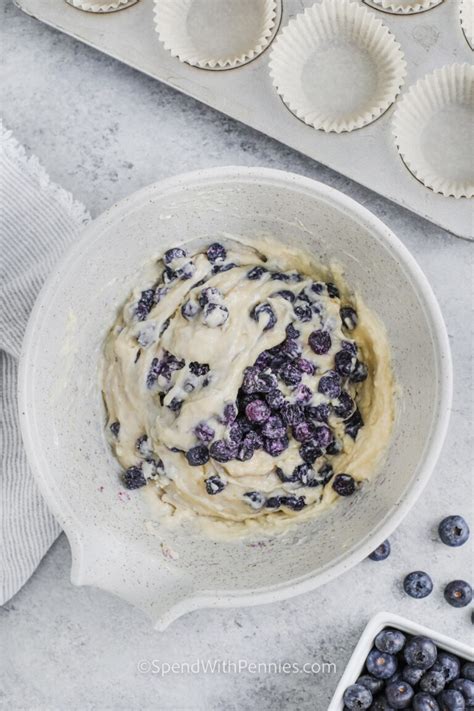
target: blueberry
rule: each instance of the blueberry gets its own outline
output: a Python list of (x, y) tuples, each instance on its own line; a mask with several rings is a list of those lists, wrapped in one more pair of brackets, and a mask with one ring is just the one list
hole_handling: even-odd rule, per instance
[(191, 260), (176, 270), (176, 274), (180, 279), (185, 280), (191, 279), (194, 275), (196, 271), (196, 266)]
[(151, 389), (155, 384), (161, 371), (162, 364), (158, 358), (153, 358), (147, 375), (146, 382), (147, 388)]
[(178, 398), (174, 397), (172, 399), (167, 406), (172, 412), (178, 413), (182, 407), (183, 401)]
[(300, 402), (304, 404), (309, 402), (311, 399), (313, 394), (311, 390), (308, 386), (304, 384), (300, 384), (297, 389), (296, 394), (296, 401)]
[(215, 274), (229, 271), (230, 270), (237, 267), (236, 263), (231, 262), (233, 263), (221, 264), (215, 264), (212, 268), (212, 273)]
[(440, 711), (440, 707), (436, 700), (429, 694), (424, 692), (420, 692), (414, 696), (412, 706), (414, 711)]
[(220, 475), (212, 475), (212, 476), (204, 480), (207, 493), (210, 495), (215, 495), (221, 492), (225, 488), (225, 484), (219, 476)]
[(207, 463), (209, 459), (209, 452), (208, 448), (204, 445), (196, 445), (187, 451), (185, 456), (190, 466), (199, 466), (203, 465)]
[(175, 271), (168, 266), (166, 266), (162, 273), (162, 279), (165, 284), (169, 284), (171, 282), (176, 279), (177, 275)]
[(226, 425), (230, 425), (235, 422), (238, 413), (236, 407), (234, 403), (228, 403), (224, 406), (222, 420)]
[(247, 278), (250, 280), (259, 280), (263, 275), (263, 274), (267, 272), (267, 269), (261, 266), (254, 266), (247, 274)]
[(274, 296), (278, 296), (292, 303), (294, 302), (296, 297), (295, 296), (294, 292), (293, 292), (289, 290), (280, 290), (271, 295), (272, 297)]
[(314, 441), (310, 440), (303, 443), (299, 449), (300, 456), (305, 463), (312, 465), (318, 457), (322, 456), (322, 451), (317, 445)]
[(277, 348), (279, 352), (284, 354), (288, 359), (293, 360), (297, 358), (301, 355), (301, 346), (297, 340), (287, 337)]
[(285, 399), (283, 393), (278, 389), (276, 389), (271, 391), (265, 395), (265, 400), (272, 410), (278, 410), (284, 405)]
[(303, 301), (299, 300), (294, 304), (293, 310), (297, 318), (302, 322), (308, 322), (312, 319), (313, 315), (311, 306)]
[(159, 286), (155, 289), (155, 293), (154, 298), (155, 303), (159, 303), (166, 295), (169, 291), (167, 287)]
[(327, 331), (321, 330), (316, 330), (310, 334), (308, 339), (308, 343), (311, 348), (317, 355), (321, 355), (325, 354), (330, 350), (332, 343), (331, 336)]
[(111, 423), (109, 427), (110, 430), (115, 437), (118, 437), (120, 429), (120, 422), (116, 421), (112, 423)]
[(334, 438), (333, 434), (330, 428), (326, 424), (321, 424), (315, 428), (314, 433), (313, 439), (315, 443), (318, 447), (322, 449), (326, 449), (330, 444)]
[(250, 312), (250, 317), (258, 323), (261, 321), (266, 324), (263, 329), (264, 332), (269, 330), (273, 328), (277, 322), (277, 318), (275, 313), (273, 309), (269, 303), (261, 303), (252, 308)]
[(330, 298), (338, 298), (340, 297), (340, 293), (338, 288), (337, 288), (335, 284), (330, 282), (331, 283), (326, 283), (326, 286), (328, 294)]
[(356, 683), (348, 687), (344, 693), (343, 698), (345, 707), (351, 711), (354, 710), (363, 710), (367, 709), (371, 706), (373, 699), (372, 692), (364, 686)]
[(188, 255), (184, 249), (178, 247), (176, 248), (172, 248), (167, 250), (164, 254), (164, 263), (167, 265), (171, 264), (175, 260), (184, 258)]
[(329, 371), (320, 378), (318, 385), (318, 391), (322, 394), (331, 399), (335, 399), (339, 397), (342, 390), (340, 376), (334, 371)]
[(141, 435), (136, 441), (135, 445), (135, 449), (139, 452), (141, 456), (146, 457), (150, 456), (152, 453), (150, 446), (148, 443), (148, 435), (146, 434)]
[(341, 496), (348, 496), (353, 495), (356, 489), (356, 485), (355, 481), (351, 475), (345, 474), (338, 474), (334, 479), (332, 485), (335, 492)]
[(290, 477), (290, 481), (298, 481), (304, 486), (308, 486), (314, 479), (315, 473), (313, 469), (310, 465), (306, 463), (301, 464), (296, 466), (293, 472), (292, 477)]
[(375, 678), (385, 680), (391, 677), (397, 669), (397, 660), (395, 656), (384, 652), (380, 652), (377, 648), (373, 648), (367, 657), (366, 662), (367, 671)]
[(227, 254), (226, 249), (220, 243), (214, 242), (216, 243), (211, 244), (207, 250), (206, 254), (209, 261), (213, 264), (217, 262), (222, 262), (226, 260)]
[(439, 525), (438, 530), (441, 541), (447, 545), (453, 547), (457, 547), (463, 545), (468, 540), (470, 533), (469, 527), (464, 518), (458, 515), (451, 515), (442, 520)]
[(295, 366), (303, 373), (310, 375), (314, 375), (316, 371), (316, 366), (312, 362), (305, 358), (300, 357), (295, 362)]
[(363, 427), (364, 423), (363, 419), (360, 412), (358, 408), (356, 409), (349, 419), (345, 420), (344, 432), (353, 439), (355, 440), (361, 427)]
[(263, 446), (263, 439), (261, 435), (257, 432), (252, 430), (245, 435), (242, 441), (242, 446), (250, 448), (253, 450), (261, 449)]
[(439, 704), (440, 711), (465, 711), (466, 705), (464, 698), (460, 691), (453, 689), (443, 690), (439, 696), (437, 700)]
[(298, 467), (297, 466), (291, 475), (287, 475), (279, 466), (275, 468), (276, 473), (280, 480), (284, 483), (292, 482), (293, 483), (299, 481)]
[(155, 300), (155, 289), (149, 289), (142, 292), (140, 298), (138, 302), (135, 310), (135, 314), (138, 320), (141, 321), (145, 320), (152, 308), (154, 304)]
[(300, 383), (302, 379), (302, 375), (298, 368), (291, 363), (285, 363), (279, 370), (279, 375), (285, 384), (291, 387), (294, 387)]
[(437, 656), (437, 647), (433, 641), (423, 636), (413, 636), (406, 644), (403, 653), (406, 663), (410, 666), (421, 669), (426, 670), (434, 666)]
[(454, 580), (445, 587), (444, 594), (445, 599), (451, 606), (459, 608), (464, 607), (470, 604), (472, 600), (472, 587), (468, 582), (461, 580)]
[(431, 669), (426, 672), (421, 679), (419, 683), (420, 689), (425, 692), (429, 693), (435, 696), (441, 692), (444, 689), (446, 682), (444, 675), (441, 671), (437, 671)]
[(371, 707), (370, 706), (370, 711), (394, 711), (393, 707), (391, 707), (385, 697), (381, 695), (376, 697)]
[(181, 309), (181, 313), (184, 318), (188, 320), (196, 316), (199, 310), (199, 305), (193, 300), (188, 300), (182, 305)]
[(464, 678), (459, 678), (451, 683), (450, 688), (459, 691), (463, 696), (467, 707), (474, 706), (474, 681)]
[(130, 490), (134, 490), (146, 485), (146, 480), (143, 474), (141, 467), (131, 466), (123, 473), (122, 478), (125, 487)]
[(343, 324), (348, 330), (352, 330), (356, 328), (358, 321), (358, 317), (356, 311), (351, 307), (342, 307), (340, 310), (340, 314), (341, 320)]
[(232, 442), (237, 444), (242, 441), (246, 433), (244, 430), (244, 422), (240, 419), (231, 424), (229, 430), (229, 435), (228, 433), (229, 438)]
[(267, 499), (266, 503), (266, 507), (276, 509), (285, 506), (293, 510), (298, 511), (305, 507), (305, 498), (301, 496), (300, 497), (290, 496), (275, 496)]
[(215, 432), (213, 428), (209, 426), (206, 422), (200, 422), (194, 429), (194, 433), (199, 440), (204, 443), (207, 444), (211, 442), (215, 435)]
[(405, 577), (403, 584), (404, 590), (406, 594), (414, 598), (419, 599), (426, 597), (433, 591), (433, 584), (429, 575), (422, 571), (413, 571)]
[(224, 440), (217, 440), (210, 445), (209, 452), (210, 456), (214, 459), (219, 462), (224, 463), (228, 462), (235, 458), (237, 454), (237, 448), (235, 444), (228, 443)]
[(205, 375), (209, 372), (209, 365), (200, 363), (195, 361), (191, 361), (188, 366), (192, 374), (198, 377)]
[(261, 431), (263, 436), (270, 439), (280, 439), (286, 437), (286, 428), (284, 424), (282, 419), (277, 415), (271, 415), (263, 425)]
[(286, 328), (286, 333), (289, 338), (296, 339), (300, 336), (300, 331), (297, 330), (291, 322)]
[(281, 409), (281, 415), (283, 422), (287, 425), (294, 425), (304, 420), (304, 409), (302, 405), (298, 403), (291, 403), (285, 402)]
[(289, 441), (286, 435), (279, 438), (270, 439), (272, 438), (264, 438), (264, 450), (270, 455), (275, 457), (280, 455), (284, 451), (289, 447)]
[(369, 675), (363, 675), (357, 679), (356, 684), (362, 685), (367, 689), (374, 695), (382, 691), (384, 687), (384, 683), (382, 679), (377, 679)]
[(353, 355), (357, 355), (358, 350), (357, 345), (355, 341), (343, 340), (340, 344), (342, 350), (345, 350), (353, 354)]
[(277, 381), (274, 375), (266, 373), (262, 373), (259, 369), (254, 366), (250, 366), (245, 369), (241, 389), (246, 394), (263, 393), (267, 393), (275, 389), (277, 384)]
[(294, 438), (299, 442), (303, 442), (313, 438), (315, 430), (315, 426), (310, 422), (304, 421), (294, 425), (292, 428), (292, 433)]
[(363, 382), (368, 376), (368, 370), (367, 365), (360, 361), (357, 361), (355, 368), (349, 377), (352, 382)]
[(208, 304), (211, 303), (217, 304), (222, 302), (223, 298), (222, 292), (217, 287), (209, 286), (201, 290), (198, 299), (200, 306), (203, 307)]
[(243, 497), (249, 504), (253, 509), (258, 510), (264, 506), (265, 502), (265, 498), (260, 492), (254, 491), (244, 493)]
[(461, 672), (462, 679), (463, 678), (474, 682), (474, 662), (466, 662), (463, 666)]
[[(389, 540), (385, 540), (368, 556), (371, 560), (376, 561), (381, 561), (386, 559), (390, 555), (391, 549)], [(389, 651), (388, 649), (383, 651)]]
[(444, 674), (447, 684), (459, 677), (460, 671), (460, 661), (456, 656), (446, 652), (440, 652), (432, 668), (435, 671), (440, 671)]
[(354, 372), (356, 368), (358, 363), (357, 358), (353, 354), (346, 350), (339, 350), (335, 355), (335, 369), (337, 373), (344, 377), (350, 376)]
[(402, 671), (401, 678), (409, 683), (413, 687), (417, 685), (424, 674), (424, 670), (412, 666), (406, 665)]
[(255, 362), (253, 366), (260, 370), (264, 370), (270, 366), (272, 359), (272, 354), (267, 350), (260, 353)]
[(407, 682), (401, 681), (394, 681), (387, 684), (385, 688), (385, 693), (388, 703), (395, 709), (405, 709), (409, 707), (414, 694), (414, 690)]
[(400, 630), (385, 629), (376, 635), (374, 643), (376, 648), (382, 652), (387, 652), (391, 654), (398, 654), (403, 648), (406, 641), (406, 637)]
[(224, 305), (213, 303), (209, 303), (204, 306), (203, 313), (203, 320), (204, 324), (211, 328), (216, 328), (221, 326), (228, 320), (229, 316), (228, 308)]
[(316, 406), (307, 406), (304, 411), (306, 418), (313, 419), (319, 422), (327, 423), (330, 413), (330, 409), (329, 405), (325, 404), (321, 404)]
[(274, 280), (278, 280), (286, 282), (289, 282), (291, 279), (290, 275), (280, 272), (273, 272), (271, 275), (271, 279)]
[(334, 474), (333, 467), (327, 461), (319, 468), (318, 473), (317, 479), (321, 485), (325, 486), (332, 478)]
[(354, 401), (351, 396), (347, 392), (343, 390), (341, 394), (337, 400), (332, 404), (333, 410), (335, 415), (345, 420), (349, 419), (353, 413), (355, 409), (355, 405)]

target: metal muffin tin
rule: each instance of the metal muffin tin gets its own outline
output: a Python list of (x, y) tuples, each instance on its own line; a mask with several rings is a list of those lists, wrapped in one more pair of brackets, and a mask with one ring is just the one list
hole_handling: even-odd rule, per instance
[[(15, 0), (16, 5), (31, 16), (197, 99), (291, 147), (401, 205), (458, 236), (472, 239), (472, 200), (451, 198), (436, 194), (417, 181), (404, 165), (398, 154), (393, 137), (391, 125), (395, 104), (373, 123), (358, 130), (341, 134), (326, 134), (300, 122), (285, 106), (272, 85), (268, 69), (270, 46), (254, 60), (234, 69), (214, 71), (192, 67), (171, 56), (158, 39), (153, 20), (153, 0), (142, 0), (122, 11), (101, 15), (79, 11), (62, 0)], [(422, 13), (413, 15), (394, 15), (374, 10), (391, 30), (402, 47), (409, 67), (402, 93), (413, 83), (435, 69), (450, 63), (472, 61), (472, 53), (461, 29), (458, 0), (444, 0), (441, 5)], [(284, 26), (291, 17), (313, 4), (313, 0), (281, 0), (278, 4), (277, 27)]]

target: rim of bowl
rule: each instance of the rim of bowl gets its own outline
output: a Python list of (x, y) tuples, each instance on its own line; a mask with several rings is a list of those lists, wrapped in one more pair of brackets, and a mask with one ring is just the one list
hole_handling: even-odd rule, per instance
[[(39, 461), (40, 447), (36, 446), (34, 426), (35, 414), (34, 401), (28, 397), (33, 388), (34, 372), (28, 365), (37, 342), (37, 327), (41, 323), (43, 308), (50, 302), (55, 290), (62, 284), (68, 266), (73, 263), (87, 241), (98, 237), (112, 216), (116, 218), (132, 209), (131, 201), (146, 201), (153, 195), (199, 185), (240, 181), (271, 184), (296, 190), (331, 204), (376, 233), (400, 259), (401, 266), (406, 270), (420, 297), (420, 302), (432, 331), (438, 371), (438, 406), (433, 415), (431, 433), (416, 475), (397, 502), (376, 528), (368, 532), (362, 541), (317, 572), (311, 571), (299, 578), (287, 580), (272, 586), (232, 591), (220, 590), (195, 593), (176, 603), (155, 621), (156, 629), (163, 629), (179, 616), (199, 608), (248, 606), (281, 600), (310, 591), (332, 580), (364, 559), (384, 540), (390, 536), (416, 502), (432, 473), (442, 448), (449, 423), (453, 379), (451, 353), (445, 323), (438, 303), (426, 276), (410, 252), (388, 226), (366, 208), (343, 193), (318, 181), (287, 171), (257, 167), (228, 166), (193, 171), (163, 179), (145, 187), (120, 200), (87, 225), (78, 240), (71, 246), (57, 263), (43, 285), (29, 318), (23, 341), (19, 365), (18, 382), (18, 404), (22, 438), (34, 477), (48, 505), (67, 535), (72, 551), (72, 580), (81, 585), (81, 572), (85, 566), (87, 527), (78, 519), (67, 500), (62, 499), (50, 469)], [(444, 369), (438, 368), (442, 360)]]

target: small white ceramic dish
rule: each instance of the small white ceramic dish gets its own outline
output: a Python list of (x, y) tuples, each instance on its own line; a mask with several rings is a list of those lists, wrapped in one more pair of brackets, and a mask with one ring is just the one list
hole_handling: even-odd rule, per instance
[(346, 689), (355, 682), (364, 673), (365, 661), (373, 645), (376, 635), (382, 630), (388, 627), (395, 628), (412, 635), (424, 636), (433, 640), (439, 648), (456, 655), (468, 661), (474, 661), (474, 650), (468, 646), (433, 630), (405, 618), (389, 612), (380, 612), (371, 618), (363, 632), (339, 682), (327, 711), (343, 711), (344, 707), (343, 696)]
[[(94, 585), (114, 593), (144, 609), (161, 629), (181, 614), (200, 607), (230, 607), (274, 601), (316, 588), (359, 562), (392, 533), (419, 496), (430, 475), (441, 448), (449, 417), (452, 382), (450, 350), (441, 313), (427, 280), (407, 250), (382, 222), (354, 201), (335, 190), (298, 175), (268, 169), (235, 167), (204, 170), (166, 180), (133, 194), (96, 219), (52, 273), (33, 310), (25, 338), (19, 378), (19, 408), (25, 447), (39, 486), (71, 542), (73, 583)], [(116, 461), (111, 456), (103, 434), (104, 414), (98, 375), (103, 340), (121, 304), (125, 301), (143, 264), (169, 247), (198, 237), (211, 242), (224, 234), (249, 236), (270, 233), (274, 238), (317, 254), (323, 262), (336, 261), (345, 267), (347, 280), (384, 321), (393, 350), (393, 366), (400, 389), (399, 416), (383, 470), (359, 492), (282, 538), (266, 539), (260, 543), (211, 541), (196, 532), (194, 536), (150, 522), (147, 496), (122, 490)]]

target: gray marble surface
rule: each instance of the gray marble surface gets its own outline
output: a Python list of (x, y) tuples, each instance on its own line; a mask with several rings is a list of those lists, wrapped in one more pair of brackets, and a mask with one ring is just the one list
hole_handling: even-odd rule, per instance
[[(354, 197), (387, 223), (410, 249), (431, 281), (447, 322), (455, 367), (455, 393), (449, 435), (436, 470), (422, 497), (392, 537), (393, 555), (383, 563), (365, 562), (321, 589), (288, 601), (250, 609), (199, 611), (180, 619), (163, 633), (155, 633), (142, 613), (100, 590), (73, 587), (69, 581), (70, 553), (66, 538), (61, 535), (26, 586), (0, 610), (0, 707), (13, 710), (226, 709), (278, 709), (324, 711), (358, 637), (370, 616), (380, 610), (396, 611), (467, 642), (472, 642), (471, 610), (450, 608), (443, 600), (443, 584), (454, 578), (473, 579), (468, 547), (458, 550), (445, 547), (436, 539), (436, 523), (447, 513), (464, 513), (474, 529), (472, 471), (472, 318), (470, 314), (473, 245), (455, 238), (363, 188), (259, 134), (22, 15), (8, 0), (0, 0), (1, 115), (21, 143), (38, 156), (54, 180), (81, 199), (95, 216), (123, 196), (160, 178), (195, 168), (231, 164), (268, 166), (298, 172), (322, 181)], [(138, 661), (191, 662), (198, 660), (335, 662), (337, 672), (316, 675), (272, 673), (171, 674), (163, 676), (138, 671)], [(436, 584), (433, 594), (421, 602), (404, 597), (399, 582), (408, 571), (421, 568), (430, 572)]]

